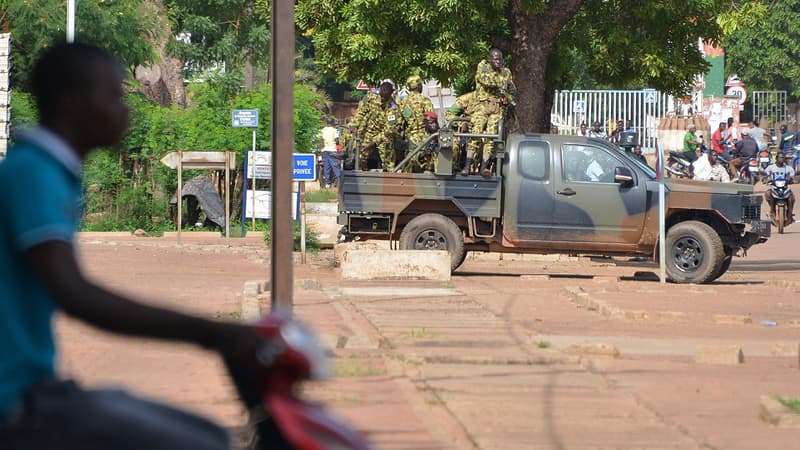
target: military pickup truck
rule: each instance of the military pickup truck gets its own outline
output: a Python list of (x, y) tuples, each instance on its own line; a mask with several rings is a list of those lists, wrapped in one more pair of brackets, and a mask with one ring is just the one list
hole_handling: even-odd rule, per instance
[[(442, 147), (437, 173), (389, 173), (357, 170), (343, 171), (340, 182), (338, 224), (343, 225), (341, 239), (387, 239), (397, 244), (401, 250), (418, 249), (448, 250), (454, 271), (462, 264), (468, 251), (646, 257), (659, 259), (658, 182), (652, 169), (604, 140), (574, 136), (539, 134), (512, 134), (506, 139), (495, 141), (498, 164), (497, 175), (489, 177), (453, 175), (450, 147)], [(748, 185), (671, 179), (666, 181), (666, 271), (670, 280), (681, 283), (708, 283), (725, 274), (734, 255), (743, 255), (754, 244), (765, 242), (770, 234), (770, 222), (760, 220), (762, 198)], [(442, 130), (438, 142), (452, 142), (452, 131)]]

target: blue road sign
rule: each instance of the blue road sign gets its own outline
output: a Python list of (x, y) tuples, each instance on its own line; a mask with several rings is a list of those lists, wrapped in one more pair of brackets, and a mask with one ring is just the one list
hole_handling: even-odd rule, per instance
[(293, 181), (312, 181), (316, 180), (316, 168), (317, 170), (316, 158), (315, 154), (293, 153)]
[(249, 109), (247, 110), (232, 110), (232, 126), (236, 127), (257, 128), (259, 123), (259, 109)]

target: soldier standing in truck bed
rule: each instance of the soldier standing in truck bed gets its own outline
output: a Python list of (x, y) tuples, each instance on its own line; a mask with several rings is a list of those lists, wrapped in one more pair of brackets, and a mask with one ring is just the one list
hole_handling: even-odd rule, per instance
[(407, 85), (409, 93), (407, 97), (401, 101), (400, 106), (405, 126), (405, 134), (409, 141), (409, 148), (413, 149), (427, 138), (428, 134), (425, 129), (424, 117), (424, 113), (433, 111), (433, 106), (432, 101), (422, 95), (422, 81), (419, 76), (413, 75), (408, 78)]
[(382, 169), (386, 171), (392, 171), (395, 165), (394, 142), (398, 135), (398, 130), (402, 128), (403, 119), (393, 95), (394, 87), (390, 81), (384, 81), (379, 88), (378, 94), (370, 94), (360, 103), (354, 118), (354, 127), (360, 137), (362, 146), (361, 153), (369, 161), (371, 157), (379, 156)]
[[(470, 118), (475, 111), (478, 104), (475, 92), (471, 91), (458, 97), (454, 103), (445, 113), (445, 117), (447, 122), (455, 118)], [(471, 146), (467, 145), (467, 141), (465, 137), (464, 143), (460, 142), (455, 143), (454, 148), (459, 148), (459, 159), (464, 159), (464, 164), (460, 174), (464, 176), (469, 175), (475, 156), (475, 150), (479, 145)], [(462, 122), (458, 124), (458, 131), (463, 133), (468, 131), (468, 122)]]
[[(499, 123), (505, 114), (509, 104), (513, 103), (516, 92), (516, 88), (513, 83), (511, 71), (504, 65), (503, 54), (499, 49), (494, 48), (490, 50), (488, 59), (481, 61), (478, 65), (475, 77), (476, 87), (476, 95), (478, 103), (475, 113), (471, 115), (470, 129), (472, 133), (497, 134)], [(481, 166), (481, 175), (490, 177), (491, 171), (487, 165), (493, 149), (493, 143), (489, 140), (483, 140), (483, 152)], [(470, 141), (470, 145), (474, 150), (480, 144), (476, 141)]]

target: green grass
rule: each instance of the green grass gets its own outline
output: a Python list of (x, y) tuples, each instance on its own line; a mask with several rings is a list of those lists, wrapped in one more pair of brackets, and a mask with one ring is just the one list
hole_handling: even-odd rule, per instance
[(775, 396), (775, 399), (790, 410), (791, 412), (796, 414), (800, 414), (800, 398), (784, 398), (780, 396)]
[(305, 196), (306, 202), (321, 203), (326, 203), (331, 200), (336, 199), (338, 194), (336, 190), (321, 189), (317, 191), (306, 192)]
[(428, 330), (424, 327), (418, 329), (412, 329), (408, 332), (403, 332), (401, 335), (404, 337), (415, 339), (427, 339), (439, 337), (439, 334)]
[(333, 372), (333, 376), (338, 378), (355, 377), (361, 377), (380, 376), (386, 374), (386, 370), (372, 367), (354, 366), (336, 366)]
[(543, 349), (549, 348), (551, 347), (551, 343), (550, 342), (545, 340), (542, 340), (538, 342), (537, 347)]

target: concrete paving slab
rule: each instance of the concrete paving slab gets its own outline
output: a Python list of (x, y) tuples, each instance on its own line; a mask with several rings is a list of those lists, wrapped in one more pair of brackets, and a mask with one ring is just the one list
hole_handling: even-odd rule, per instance
[(417, 250), (347, 250), (343, 255), (341, 262), (341, 275), (343, 280), (426, 280), (449, 281), (451, 274), (451, 259), (449, 253), (445, 251)]
[(417, 298), (436, 297), (459, 296), (464, 295), (460, 292), (451, 288), (416, 288), (412, 287), (402, 288), (394, 286), (374, 286), (370, 287), (333, 287), (324, 290), (330, 298), (379, 298), (383, 297), (390, 298)]

